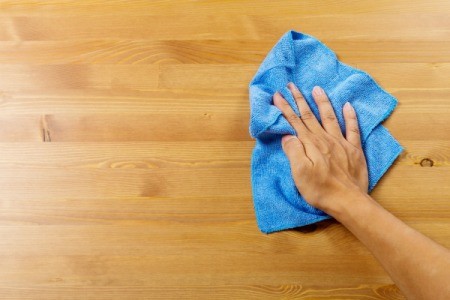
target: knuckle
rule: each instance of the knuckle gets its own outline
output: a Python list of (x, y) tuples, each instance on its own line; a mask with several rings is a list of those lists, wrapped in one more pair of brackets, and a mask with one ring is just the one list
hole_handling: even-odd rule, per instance
[(316, 136), (312, 134), (309, 131), (302, 134), (302, 139), (306, 140), (307, 141), (315, 142), (317, 138)]
[(349, 131), (359, 135), (360, 133), (359, 127), (357, 126), (351, 126), (349, 129)]
[(325, 135), (322, 135), (319, 139), (321, 143), (329, 145), (333, 145), (334, 143), (333, 137), (328, 134), (323, 134)]
[(282, 106), (286, 107), (290, 107), (290, 105), (284, 97), (283, 98), (284, 101), (282, 102)]
[(299, 119), (299, 118), (296, 114), (290, 113), (292, 114), (288, 114), (286, 117), (287, 120), (291, 123), (297, 123)]
[(307, 159), (303, 159), (299, 161), (294, 168), (294, 172), (298, 172), (298, 174), (301, 174), (308, 170), (311, 165), (311, 162)]
[(284, 142), (283, 147), (286, 148), (286, 149), (291, 147), (294, 146), (295, 142), (296, 142), (296, 138), (292, 138)]
[(333, 139), (326, 139), (328, 140), (323, 140), (322, 143), (327, 149), (334, 150), (338, 148), (339, 146), (338, 142), (337, 144)]
[(329, 143), (334, 143), (338, 142), (337, 138), (334, 136), (326, 132), (322, 135), (322, 136), (324, 140), (328, 142)]
[(322, 96), (318, 98), (317, 101), (319, 104), (327, 104), (329, 103), (329, 99), (325, 96)]
[(303, 145), (315, 145), (315, 141), (313, 140), (313, 136), (312, 138), (309, 134), (302, 134), (301, 138), (299, 138), (299, 139)]
[(330, 148), (335, 149), (339, 148), (341, 145), (337, 139), (338, 138), (336, 138), (332, 136), (327, 136), (327, 137), (326, 141)]
[(306, 120), (310, 120), (315, 118), (314, 114), (309, 110), (302, 112), (301, 117), (302, 119)]
[(346, 150), (349, 143), (343, 136), (342, 138), (338, 140), (338, 143), (341, 148), (345, 151)]
[(345, 148), (343, 144), (342, 146), (342, 144), (338, 142), (338, 143), (335, 144), (335, 148), (334, 149), (340, 153), (345, 153)]
[(304, 168), (302, 164), (296, 164), (296, 165), (292, 167), (292, 170), (293, 174), (302, 174), (302, 172)]
[(363, 154), (361, 150), (353, 146), (352, 146), (350, 150), (350, 155), (355, 158), (358, 159), (363, 157)]
[(325, 120), (328, 121), (333, 122), (337, 120), (335, 115), (333, 115), (335, 114), (331, 112), (327, 112), (324, 117)]
[(295, 100), (297, 101), (301, 101), (305, 100), (302, 94), (297, 91), (296, 90), (293, 94)]
[(306, 136), (311, 142), (315, 144), (319, 144), (319, 138), (318, 140), (317, 136), (313, 135), (308, 133)]
[(306, 170), (307, 172), (307, 168), (306, 168), (302, 165), (298, 164), (294, 166), (291, 165), (291, 171), (294, 178), (294, 180), (301, 178), (306, 175), (305, 172)]
[(325, 148), (329, 149), (330, 153), (338, 154), (343, 152), (344, 151), (344, 146), (339, 138), (336, 137), (331, 135), (325, 135), (325, 139), (324, 140), (326, 144)]
[(332, 148), (328, 141), (325, 140), (321, 138), (315, 137), (314, 136), (313, 141), (314, 145), (323, 153), (326, 154), (330, 154), (332, 149)]

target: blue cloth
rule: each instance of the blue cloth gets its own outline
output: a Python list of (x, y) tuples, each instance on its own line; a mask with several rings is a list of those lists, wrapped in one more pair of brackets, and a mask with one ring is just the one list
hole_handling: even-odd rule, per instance
[(396, 99), (385, 91), (365, 72), (341, 63), (330, 49), (314, 37), (294, 31), (288, 31), (275, 45), (264, 60), (250, 84), (250, 104), (251, 108), (250, 133), (257, 140), (252, 155), (252, 189), (254, 204), (258, 225), (262, 232), (267, 233), (311, 224), (329, 218), (324, 212), (309, 205), (298, 192), (291, 175), (289, 162), (281, 147), (281, 137), (286, 134), (295, 134), (294, 130), (282, 116), (281, 112), (273, 105), (272, 95), (278, 90), (298, 113), (293, 97), (286, 86), (288, 82), (293, 82), (299, 88), (315, 115), (319, 117), (318, 111), (311, 94), (313, 87), (317, 85), (323, 88), (331, 101), (343, 132), (344, 126), (342, 107), (348, 101), (352, 104), (358, 116), (364, 151), (368, 165), (369, 181), (369, 191), (373, 189), (378, 181), (401, 152), (402, 148), (399, 144), (380, 123), (390, 115), (397, 103)]

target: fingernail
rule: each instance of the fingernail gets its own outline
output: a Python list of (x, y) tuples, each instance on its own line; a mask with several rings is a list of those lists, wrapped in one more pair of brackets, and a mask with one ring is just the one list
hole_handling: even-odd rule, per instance
[(292, 139), (293, 138), (295, 138), (295, 136), (291, 135), (284, 135), (282, 138), (282, 142), (283, 144)]
[(324, 94), (324, 92), (322, 88), (318, 86), (315, 86), (313, 89), (313, 95), (318, 96), (320, 96)]
[(344, 111), (350, 112), (354, 112), (354, 108), (352, 106), (349, 102), (346, 102), (344, 105)]
[(293, 82), (289, 82), (287, 85), (287, 87), (291, 88), (295, 88), (295, 86)]
[[(274, 102), (278, 101), (279, 102), (282, 98), (281, 94), (277, 91), (278, 92), (275, 92), (272, 99), (273, 99), (274, 106), (275, 105), (277, 104)], [(277, 99), (279, 100), (276, 100)]]

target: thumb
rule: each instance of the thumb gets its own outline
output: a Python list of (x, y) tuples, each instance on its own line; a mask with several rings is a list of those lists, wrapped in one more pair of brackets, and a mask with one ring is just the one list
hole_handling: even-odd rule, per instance
[(292, 164), (298, 164), (306, 155), (305, 150), (302, 143), (301, 142), (296, 136), (292, 135), (286, 135), (282, 137), (281, 141), (283, 150), (291, 163)]

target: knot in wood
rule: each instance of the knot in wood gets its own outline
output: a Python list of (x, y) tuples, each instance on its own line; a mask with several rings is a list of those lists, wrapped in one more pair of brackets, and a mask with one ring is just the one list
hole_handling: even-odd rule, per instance
[(434, 165), (434, 161), (428, 158), (425, 158), (421, 160), (420, 165), (423, 167), (432, 167)]

